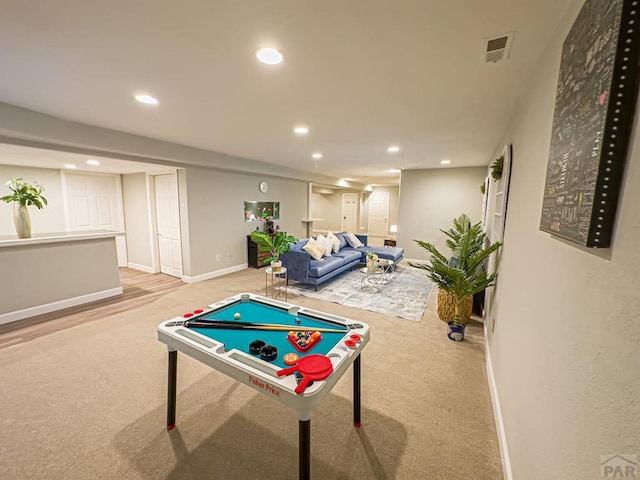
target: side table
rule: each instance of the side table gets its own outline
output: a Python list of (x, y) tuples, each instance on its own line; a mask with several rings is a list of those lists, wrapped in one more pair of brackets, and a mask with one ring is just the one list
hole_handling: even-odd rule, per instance
[(375, 267), (374, 271), (369, 271), (366, 266), (359, 269), (360, 273), (360, 286), (361, 290), (366, 290), (364, 289), (370, 288), (373, 293), (378, 293), (381, 291), (381, 287), (385, 282), (386, 277), (383, 269), (379, 267)]
[(287, 268), (281, 266), (280, 271), (274, 272), (271, 266), (265, 269), (265, 296), (276, 299), (282, 294), (284, 295), (284, 300), (287, 301), (287, 288), (288, 284), (287, 279)]
[(382, 274), (382, 279), (381, 284), (387, 284), (391, 280), (391, 276), (396, 266), (394, 260), (384, 259), (379, 259), (377, 262), (377, 267), (381, 269), (383, 273)]
[(387, 238), (385, 239), (384, 240), (384, 246), (396, 247), (396, 239)]

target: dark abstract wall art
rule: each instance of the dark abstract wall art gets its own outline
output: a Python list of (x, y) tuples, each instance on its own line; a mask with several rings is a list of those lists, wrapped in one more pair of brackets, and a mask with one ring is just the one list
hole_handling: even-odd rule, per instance
[(542, 230), (587, 247), (605, 248), (610, 246), (630, 133), (633, 122), (638, 86), (640, 0), (586, 0), (564, 43), (556, 97), (550, 150), (540, 225)]

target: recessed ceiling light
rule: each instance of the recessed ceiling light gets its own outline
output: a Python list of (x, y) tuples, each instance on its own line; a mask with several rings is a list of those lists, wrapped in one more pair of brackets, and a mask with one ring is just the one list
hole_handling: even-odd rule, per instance
[(400, 147), (398, 146), (391, 146), (386, 150), (390, 153), (396, 153), (400, 151)]
[(100, 162), (98, 160), (92, 159), (90, 159), (85, 162), (89, 165), (96, 166), (100, 165)]
[(322, 154), (318, 152), (312, 154), (312, 158), (316, 159), (320, 159), (322, 158)]
[(271, 47), (265, 47), (257, 50), (256, 55), (257, 58), (261, 63), (269, 65), (276, 65), (282, 63), (283, 59), (283, 55), (282, 52), (275, 48)]
[(390, 169), (389, 172), (392, 173), (399, 173), (402, 171), (399, 169)]
[(140, 95), (135, 95), (135, 99), (140, 103), (151, 105), (157, 105), (159, 102), (156, 98), (149, 95), (143, 94), (138, 94)]
[(77, 168), (76, 165), (72, 164), (66, 164), (63, 166), (67, 169), (75, 169)]
[(300, 135), (301, 136), (306, 135), (310, 132), (309, 131), (308, 127), (302, 126), (297, 126), (299, 127), (295, 127), (294, 130), (293, 130), (296, 135)]
[(440, 163), (443, 165), (447, 165), (451, 163), (451, 161), (446, 159), (444, 161), (443, 159)]

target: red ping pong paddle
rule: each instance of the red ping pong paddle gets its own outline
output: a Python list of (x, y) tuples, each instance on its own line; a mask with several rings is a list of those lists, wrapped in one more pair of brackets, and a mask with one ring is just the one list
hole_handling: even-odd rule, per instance
[(283, 369), (277, 372), (277, 377), (288, 375), (298, 371), (302, 374), (303, 377), (301, 382), (296, 386), (295, 393), (298, 394), (302, 394), (311, 381), (319, 380), (323, 380), (329, 376), (333, 371), (333, 367), (329, 358), (323, 355), (315, 354), (306, 356), (300, 359), (297, 364), (291, 367)]

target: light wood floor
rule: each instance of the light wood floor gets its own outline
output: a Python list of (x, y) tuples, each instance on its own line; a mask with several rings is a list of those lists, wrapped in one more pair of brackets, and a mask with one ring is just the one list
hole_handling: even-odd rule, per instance
[(123, 291), (121, 295), (65, 309), (32, 317), (0, 326), (0, 349), (21, 343), (84, 323), (97, 321), (122, 311), (150, 303), (162, 296), (186, 285), (180, 279), (163, 274), (150, 274), (129, 268), (120, 268), (120, 277)]

